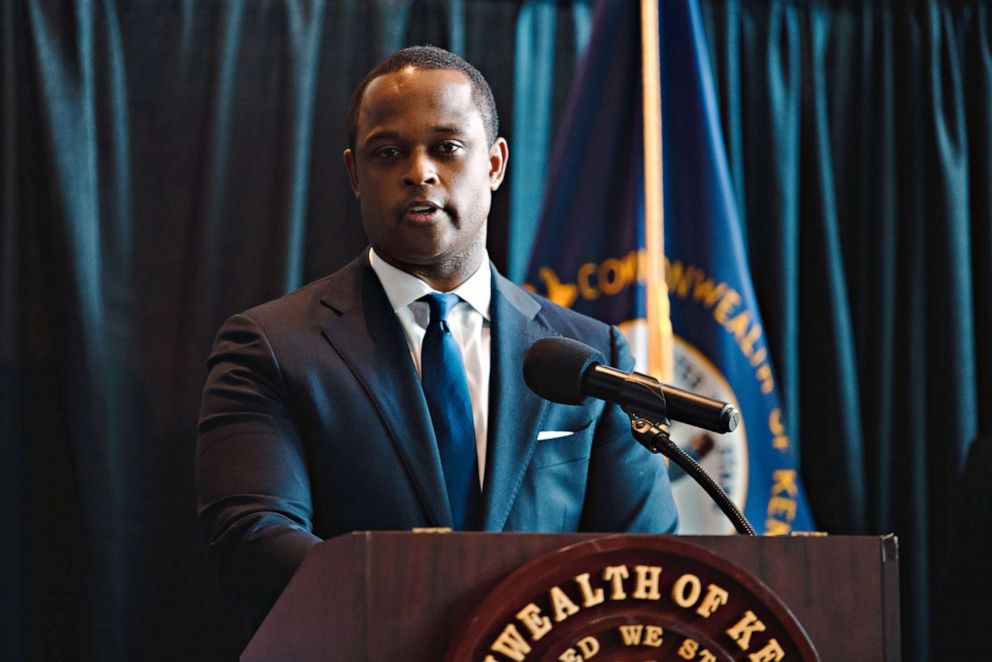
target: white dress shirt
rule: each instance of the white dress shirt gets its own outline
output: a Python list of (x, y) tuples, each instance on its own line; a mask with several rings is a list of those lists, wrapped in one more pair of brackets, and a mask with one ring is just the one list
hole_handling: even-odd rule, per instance
[[(491, 273), (489, 258), (486, 252), (478, 270), (464, 282), (452, 291), (460, 297), (460, 301), (452, 308), (447, 317), (448, 326), (461, 349), (471, 401), (476, 440), (480, 488), (484, 480), (487, 440), (491, 333), (490, 329)], [(370, 265), (377, 275), (402, 326), (416, 371), (421, 375), (421, 349), (430, 315), (428, 303), (417, 300), (425, 295), (437, 291), (420, 279), (388, 264), (370, 248), (369, 253)]]

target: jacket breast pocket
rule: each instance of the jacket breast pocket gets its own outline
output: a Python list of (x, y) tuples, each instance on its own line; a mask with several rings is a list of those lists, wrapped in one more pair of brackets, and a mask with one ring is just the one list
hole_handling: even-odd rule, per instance
[(589, 419), (575, 421), (550, 421), (539, 434), (531, 462), (531, 469), (536, 470), (585, 460), (589, 458), (594, 428), (593, 421)]
[(594, 419), (590, 419), (586, 411), (584, 416), (569, 415), (549, 416), (542, 426), (543, 438), (535, 443), (534, 451), (513, 511), (507, 523), (507, 530), (541, 531), (551, 533), (577, 530), (584, 502), (592, 442), (595, 429)]

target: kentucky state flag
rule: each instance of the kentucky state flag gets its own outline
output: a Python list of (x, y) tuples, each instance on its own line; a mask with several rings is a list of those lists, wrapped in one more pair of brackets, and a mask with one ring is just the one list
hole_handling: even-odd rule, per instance
[[(694, 456), (742, 509), (759, 533), (779, 534), (814, 528), (798, 474), (796, 449), (788, 434), (749, 272), (727, 162), (699, 10), (695, 0), (665, 0), (660, 3), (665, 232), (665, 277), (669, 289), (674, 341), (674, 384), (737, 405), (744, 423), (733, 433), (718, 435), (677, 423), (672, 426), (672, 439)], [(576, 79), (554, 153), (527, 281), (535, 289), (560, 304), (620, 326), (630, 340), (641, 371), (646, 365), (646, 339), (661, 329), (647, 327), (646, 301), (653, 288), (648, 276), (644, 201), (641, 43), (639, 3), (601, 1), (597, 8), (590, 42)], [(672, 463), (670, 470), (683, 534), (730, 533), (734, 527), (693, 481)]]

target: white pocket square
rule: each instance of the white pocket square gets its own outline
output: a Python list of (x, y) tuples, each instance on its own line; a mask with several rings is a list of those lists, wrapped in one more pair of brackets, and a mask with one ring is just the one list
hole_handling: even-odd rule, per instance
[(546, 431), (540, 431), (537, 437), (537, 441), (541, 441), (559, 438), (573, 435), (575, 433), (572, 431), (557, 431), (550, 430)]

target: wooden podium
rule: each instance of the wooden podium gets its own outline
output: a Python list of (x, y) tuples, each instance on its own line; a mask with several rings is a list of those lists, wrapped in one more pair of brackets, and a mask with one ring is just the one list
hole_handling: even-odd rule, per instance
[[(595, 547), (679, 546), (722, 565), (730, 575), (770, 591), (803, 628), (821, 660), (899, 660), (898, 546), (894, 536), (766, 537), (720, 536), (647, 536), (603, 534), (540, 535), (536, 534), (359, 532), (328, 540), (310, 553), (243, 653), (243, 660), (398, 660), (434, 662), (444, 660), (453, 640), (466, 635), (471, 614), (478, 614), (480, 605), (507, 602), (490, 594), (495, 590), (515, 590), (529, 567), (535, 567), (555, 553), (560, 555), (543, 564), (543, 574), (571, 549)], [(700, 598), (699, 580), (695, 586), (681, 582), (681, 599)], [(513, 623), (524, 634), (542, 620), (532, 615), (527, 624), (522, 617)], [(490, 659), (560, 659), (524, 656), (519, 647), (515, 657), (493, 654)], [(677, 657), (671, 649), (650, 659), (706, 659), (710, 657)], [(573, 586), (571, 603), (576, 610), (583, 606)], [(677, 631), (679, 624), (665, 620), (666, 630)], [(512, 615), (524, 605), (506, 604)], [(619, 655), (602, 654), (599, 659), (621, 659)], [(665, 579), (675, 576), (665, 567)], [(713, 659), (737, 659), (717, 654)], [(622, 659), (649, 659), (632, 655)]]

